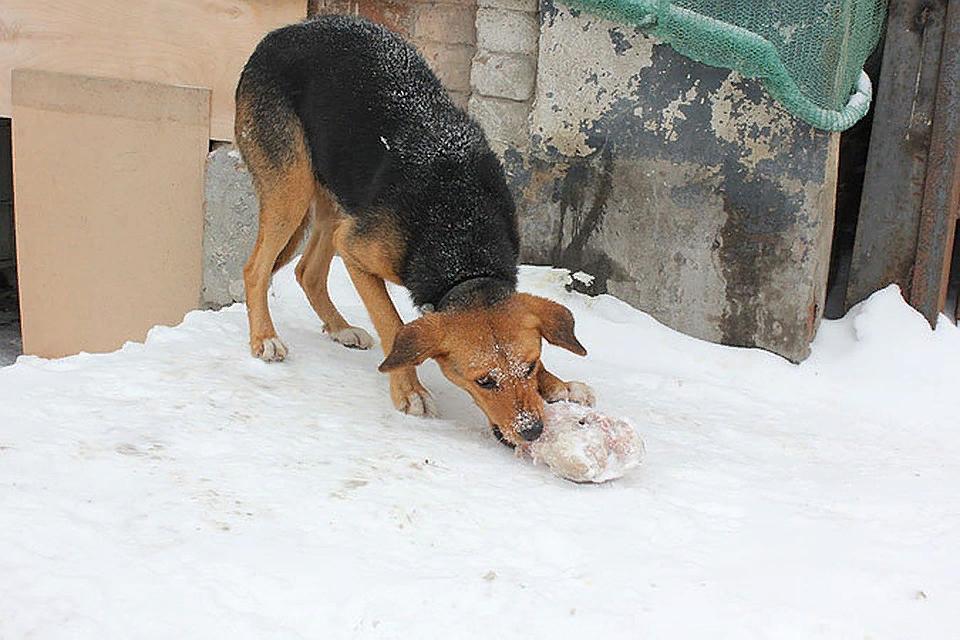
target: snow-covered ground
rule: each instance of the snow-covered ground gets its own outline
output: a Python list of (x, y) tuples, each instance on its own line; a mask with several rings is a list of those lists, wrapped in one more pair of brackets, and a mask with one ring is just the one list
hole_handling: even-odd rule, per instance
[[(153, 329), (145, 345), (129, 344), (117, 353), (46, 361), (26, 357), (0, 371), (0, 638), (677, 638), (956, 638), (960, 630), (960, 331), (945, 321), (933, 333), (893, 288), (879, 292), (841, 321), (823, 323), (810, 360), (797, 367), (762, 351), (720, 347), (679, 335), (609, 296), (593, 299), (563, 292), (563, 274), (545, 269), (525, 269), (522, 288), (559, 299), (574, 309), (587, 360), (550, 348), (544, 358), (558, 373), (594, 384), (603, 410), (632, 418), (647, 441), (647, 464), (619, 481), (599, 486), (576, 486), (519, 460), (492, 438), (479, 411), (430, 364), (422, 369), (445, 417), (437, 422), (400, 416), (390, 406), (379, 351), (351, 352), (326, 339), (288, 269), (278, 274), (271, 300), (275, 320), (292, 353), (284, 364), (266, 364), (248, 357), (244, 307), (189, 314), (180, 327)], [(333, 273), (332, 293), (349, 319), (370, 327), (339, 263)]]

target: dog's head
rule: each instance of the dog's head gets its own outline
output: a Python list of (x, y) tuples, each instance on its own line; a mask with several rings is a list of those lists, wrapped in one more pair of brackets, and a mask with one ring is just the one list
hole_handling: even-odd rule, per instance
[(467, 391), (495, 428), (512, 444), (535, 440), (542, 433), (544, 402), (539, 391), (541, 338), (581, 356), (587, 352), (574, 335), (574, 317), (566, 307), (546, 299), (526, 294), (513, 294), (497, 304), (431, 313), (402, 327), (396, 337), (391, 351), (379, 368), (382, 373), (417, 365), (429, 358), (435, 359), (446, 377), (453, 383)]

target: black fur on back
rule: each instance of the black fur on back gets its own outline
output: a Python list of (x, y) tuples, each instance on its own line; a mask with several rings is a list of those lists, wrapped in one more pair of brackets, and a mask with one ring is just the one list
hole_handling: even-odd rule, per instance
[[(471, 299), (493, 302), (515, 291), (519, 241), (514, 204), (499, 163), (478, 124), (453, 103), (420, 54), (399, 36), (365, 19), (343, 16), (326, 16), (278, 29), (264, 37), (243, 71), (237, 95), (251, 105), (257, 140), (270, 162), (281, 168), (292, 147), (285, 114), (294, 113), (302, 124), (317, 180), (336, 196), (348, 215), (355, 218), (357, 233), (374, 232), (381, 223), (388, 222), (402, 234), (406, 249), (399, 275), (418, 306), (437, 305), (447, 292), (463, 282), (482, 277), (487, 292)], [(456, 306), (457, 300), (446, 300), (445, 306)]]

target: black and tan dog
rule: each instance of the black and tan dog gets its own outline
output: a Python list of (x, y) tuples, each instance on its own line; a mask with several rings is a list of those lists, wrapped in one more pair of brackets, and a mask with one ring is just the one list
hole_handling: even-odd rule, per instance
[[(291, 259), (308, 227), (313, 227), (295, 275), (331, 338), (349, 347), (368, 348), (373, 342), (365, 330), (347, 324), (326, 292), (332, 255), (340, 254), (379, 334), (386, 357), (379, 369), (390, 374), (391, 397), (398, 410), (415, 415), (436, 415), (434, 402), (417, 377), (415, 366), (434, 357), (447, 378), (471, 394), (500, 436), (510, 443), (536, 439), (542, 430), (543, 400), (593, 403), (592, 391), (583, 383), (565, 382), (548, 372), (540, 362), (541, 338), (583, 356), (586, 352), (574, 335), (573, 315), (558, 303), (516, 292), (519, 239), (514, 205), (499, 162), (478, 125), (453, 103), (419, 54), (396, 34), (363, 19), (332, 15), (285, 27), (266, 35), (244, 68), (237, 91), (236, 141), (254, 178), (260, 201), (260, 225), (256, 245), (244, 271), (252, 353), (263, 360), (282, 360), (287, 354), (269, 315), (267, 293), (272, 274)], [(404, 326), (388, 295), (385, 280), (406, 286), (424, 316)]]

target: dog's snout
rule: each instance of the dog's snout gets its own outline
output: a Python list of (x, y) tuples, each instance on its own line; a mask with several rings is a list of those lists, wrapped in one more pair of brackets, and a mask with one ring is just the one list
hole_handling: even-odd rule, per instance
[(543, 420), (535, 419), (526, 424), (524, 428), (518, 431), (519, 435), (526, 441), (531, 442), (539, 438), (543, 431)]
[(543, 431), (543, 423), (541, 418), (536, 414), (531, 411), (526, 410), (522, 410), (515, 416), (512, 426), (516, 434), (524, 440), (528, 442), (534, 441), (539, 438)]

